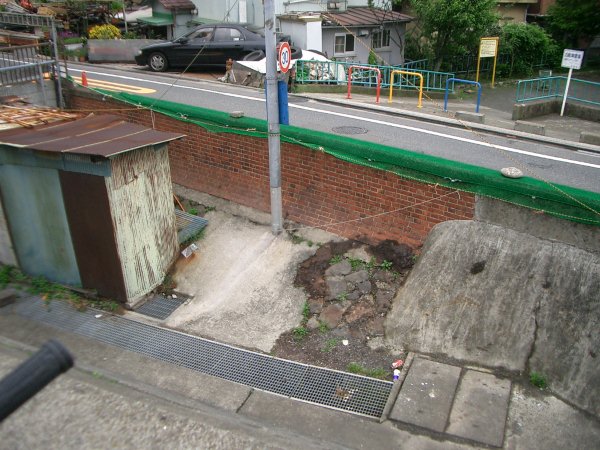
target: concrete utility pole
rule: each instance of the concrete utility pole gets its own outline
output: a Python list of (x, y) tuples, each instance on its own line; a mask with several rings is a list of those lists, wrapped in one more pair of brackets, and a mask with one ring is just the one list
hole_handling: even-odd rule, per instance
[(271, 205), (272, 233), (276, 235), (282, 232), (282, 204), (281, 181), (280, 135), (278, 97), (275, 22), (274, 0), (264, 0), (265, 43), (266, 63), (266, 79), (268, 134), (269, 158), (270, 190)]

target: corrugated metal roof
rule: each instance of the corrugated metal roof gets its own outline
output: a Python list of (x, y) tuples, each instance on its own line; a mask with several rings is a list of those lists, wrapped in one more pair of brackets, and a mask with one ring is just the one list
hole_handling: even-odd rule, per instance
[(191, 10), (197, 8), (191, 0), (159, 0), (164, 7), (169, 10), (175, 9), (182, 10)]
[(359, 7), (350, 7), (346, 11), (338, 13), (323, 13), (324, 18), (340, 26), (353, 26), (376, 25), (380, 25), (384, 23), (397, 22), (409, 22), (413, 20), (412, 17), (393, 11), (389, 11), (377, 8)]
[(181, 138), (186, 135), (175, 133), (158, 131), (139, 125), (129, 123), (114, 115), (90, 115), (79, 120), (26, 129), (20, 128), (7, 130), (0, 133), (0, 143), (9, 146), (50, 152), (82, 154), (109, 157), (143, 147), (162, 143)]

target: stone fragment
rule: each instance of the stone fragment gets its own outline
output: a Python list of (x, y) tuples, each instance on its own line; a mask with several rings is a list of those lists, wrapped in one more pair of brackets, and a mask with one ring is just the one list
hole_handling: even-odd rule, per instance
[(359, 247), (350, 249), (343, 255), (348, 258), (357, 259), (365, 261), (369, 261), (370, 257), (365, 246), (361, 246)]
[(333, 277), (326, 280), (328, 292), (327, 300), (337, 299), (342, 295), (347, 293), (348, 287), (348, 283), (341, 277)]
[(359, 291), (363, 294), (366, 294), (371, 293), (372, 289), (372, 285), (370, 281), (367, 280), (357, 284), (357, 287)]
[(351, 324), (366, 317), (372, 316), (375, 312), (372, 306), (367, 304), (361, 303), (351, 307), (348, 313), (345, 318), (347, 323)]
[(366, 281), (369, 279), (369, 275), (367, 271), (365, 270), (359, 270), (359, 271), (351, 273), (344, 278), (348, 282), (356, 284)]
[(345, 310), (341, 305), (337, 304), (333, 304), (324, 308), (319, 317), (319, 320), (324, 323), (330, 328), (336, 328), (340, 322), (345, 311)]
[(308, 302), (310, 314), (318, 314), (322, 311), (323, 307), (323, 299), (317, 298), (319, 299), (310, 299)]
[(326, 277), (335, 276), (341, 276), (350, 274), (352, 271), (352, 266), (348, 260), (342, 260), (342, 261), (333, 265), (326, 269), (325, 273)]
[(392, 289), (392, 286), (390, 284), (390, 283), (383, 281), (377, 280), (376, 279), (375, 284), (378, 289), (383, 289), (388, 290)]
[(353, 291), (347, 294), (346, 299), (349, 300), (353, 301), (358, 300), (361, 296), (361, 295), (360, 291), (356, 290)]
[(375, 281), (380, 281), (389, 283), (393, 282), (394, 277), (390, 271), (382, 270), (383, 269), (378, 269), (374, 271), (372, 276)]
[(377, 292), (376, 299), (377, 306), (382, 308), (390, 306), (394, 296), (394, 292), (389, 290), (380, 290)]
[(516, 179), (523, 177), (523, 172), (519, 169), (515, 167), (509, 167), (505, 168), (501, 168), (501, 174), (506, 177)]
[(315, 317), (311, 317), (307, 322), (306, 327), (311, 330), (317, 329), (318, 328), (320, 324), (317, 318)]
[(385, 317), (377, 315), (373, 319), (369, 321), (368, 327), (370, 331), (371, 336), (383, 336), (384, 334), (384, 329)]

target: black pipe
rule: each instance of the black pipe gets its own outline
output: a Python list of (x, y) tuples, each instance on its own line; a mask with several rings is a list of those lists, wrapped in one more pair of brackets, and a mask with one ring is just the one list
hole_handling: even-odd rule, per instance
[(0, 381), (0, 422), (2, 421), (59, 375), (73, 366), (73, 357), (61, 343), (55, 340), (49, 340), (37, 352)]

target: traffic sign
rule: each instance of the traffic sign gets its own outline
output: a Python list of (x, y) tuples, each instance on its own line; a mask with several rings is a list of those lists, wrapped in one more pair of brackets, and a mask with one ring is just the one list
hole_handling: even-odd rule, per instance
[(282, 73), (287, 73), (291, 66), (291, 49), (289, 43), (284, 42), (280, 44), (279, 49), (278, 56), (280, 68)]

